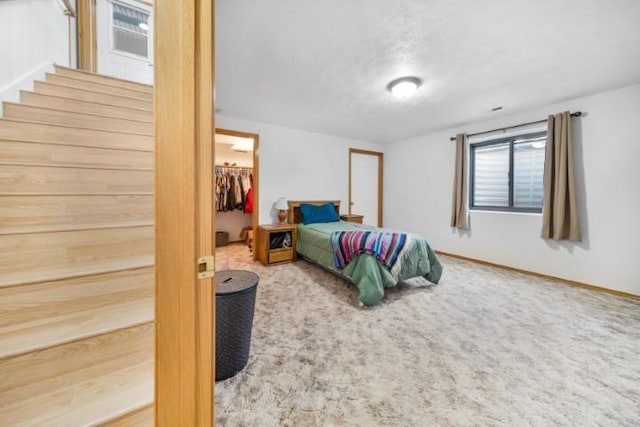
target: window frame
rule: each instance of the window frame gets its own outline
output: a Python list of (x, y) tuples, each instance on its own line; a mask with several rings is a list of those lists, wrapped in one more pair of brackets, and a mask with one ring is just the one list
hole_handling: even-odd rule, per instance
[[(514, 145), (515, 141), (529, 138), (532, 139), (548, 136), (546, 131), (538, 131), (529, 133), (515, 135), (507, 137), (502, 137), (485, 141), (469, 144), (470, 170), (469, 183), (470, 181), (469, 209), (475, 211), (511, 212), (528, 213), (542, 213), (542, 205), (540, 208), (514, 207)], [(508, 184), (508, 206), (475, 206), (475, 149), (505, 143), (509, 143), (509, 161)], [(545, 146), (545, 159), (546, 157), (546, 144)]]
[[(147, 9), (140, 6), (132, 4), (126, 0), (112, 0), (109, 4), (109, 49), (110, 53), (151, 64), (153, 60), (152, 39), (152, 22), (153, 14), (152, 10)], [(146, 36), (147, 52), (147, 57), (130, 52), (115, 48), (114, 27), (135, 34), (139, 34), (127, 28), (116, 25), (113, 18), (115, 4), (127, 8), (133, 9), (148, 16), (147, 24), (149, 25)]]

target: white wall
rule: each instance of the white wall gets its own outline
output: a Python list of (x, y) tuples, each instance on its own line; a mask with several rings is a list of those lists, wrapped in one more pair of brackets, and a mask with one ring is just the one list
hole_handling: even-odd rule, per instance
[(259, 220), (260, 224), (277, 222), (276, 213), (273, 207), (278, 197), (285, 197), (289, 200), (342, 200), (341, 213), (348, 213), (348, 148), (357, 148), (382, 151), (384, 146), (363, 141), (316, 133), (217, 115), (216, 120), (216, 127), (259, 134), (259, 195), (260, 211)]
[[(33, 79), (43, 79), (45, 71), (51, 69), (51, 63), (68, 66), (70, 54), (69, 43), (69, 20), (64, 14), (58, 2), (54, 0), (5, 0), (0, 2), (0, 101), (18, 102), (19, 98), (19, 89), (31, 90)], [(72, 52), (72, 60), (76, 55)]]
[[(640, 215), (640, 84), (540, 108), (522, 114), (507, 116), (396, 142), (385, 150), (385, 198), (384, 209), (385, 225), (417, 232), (425, 236), (434, 248), (448, 252), (630, 293), (640, 295), (640, 231), (638, 221)], [(470, 212), (471, 229), (467, 232), (458, 232), (449, 227), (449, 222), (455, 146), (448, 138), (459, 132), (471, 133), (546, 118), (548, 114), (560, 112), (566, 110), (587, 112), (586, 116), (574, 120), (574, 136), (578, 198), (583, 243), (547, 241), (539, 237), (541, 229), (541, 216), (536, 214)]]

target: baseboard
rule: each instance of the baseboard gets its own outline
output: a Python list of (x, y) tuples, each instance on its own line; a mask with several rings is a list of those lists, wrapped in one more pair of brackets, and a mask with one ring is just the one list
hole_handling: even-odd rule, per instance
[(437, 250), (435, 250), (436, 253), (441, 255), (485, 265), (510, 271), (550, 280), (573, 286), (605, 293), (636, 300), (640, 300), (640, 295), (637, 295), (625, 292), (599, 286), (583, 283), (545, 274), (535, 272), (486, 261), (464, 256)]
[(2, 115), (2, 102), (12, 102), (16, 103), (20, 101), (20, 90), (33, 90), (33, 82), (36, 80), (40, 80), (44, 81), (46, 72), (53, 72), (54, 68), (53, 63), (46, 62), (29, 71), (0, 88), (0, 118)]

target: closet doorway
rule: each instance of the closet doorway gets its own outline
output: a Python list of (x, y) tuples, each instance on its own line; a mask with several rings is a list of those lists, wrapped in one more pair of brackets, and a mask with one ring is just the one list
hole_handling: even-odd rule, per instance
[(365, 150), (349, 148), (349, 214), (358, 215), (363, 215), (362, 223), (379, 227), (382, 227), (383, 176), (383, 153)]
[(247, 248), (247, 254), (255, 261), (254, 241), (259, 219), (259, 180), (258, 176), (259, 156), (259, 134), (216, 128), (215, 135), (214, 197), (214, 210), (216, 230), (216, 247), (232, 244), (244, 244)]

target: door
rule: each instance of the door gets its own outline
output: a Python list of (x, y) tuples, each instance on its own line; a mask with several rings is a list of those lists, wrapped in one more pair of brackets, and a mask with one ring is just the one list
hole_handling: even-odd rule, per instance
[(374, 225), (372, 226), (382, 227), (382, 189), (383, 153), (356, 149), (350, 149), (349, 152), (349, 214), (363, 215), (363, 224)]
[(208, 427), (213, 425), (213, 412), (215, 336), (215, 287), (212, 275), (214, 267), (209, 256), (213, 254), (214, 229), (212, 172), (214, 161), (213, 145), (214, 113), (213, 84), (214, 62), (214, 0), (164, 0), (155, 4), (155, 21), (163, 30), (156, 35), (156, 68), (154, 98), (156, 153), (156, 386), (155, 425), (159, 427), (189, 426)]
[(97, 0), (96, 9), (97, 31), (97, 71), (101, 74), (147, 84), (153, 84), (153, 17), (152, 8), (145, 2), (134, 0)]

